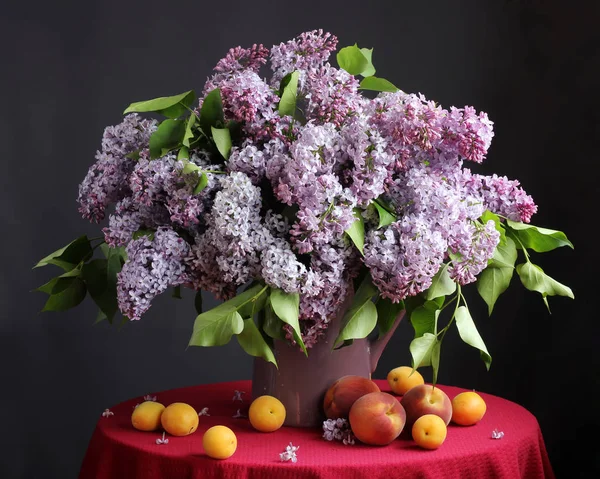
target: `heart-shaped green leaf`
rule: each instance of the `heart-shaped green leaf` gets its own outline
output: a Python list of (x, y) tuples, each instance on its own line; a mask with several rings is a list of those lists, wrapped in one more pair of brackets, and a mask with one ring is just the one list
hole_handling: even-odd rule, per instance
[(218, 150), (224, 159), (228, 159), (231, 150), (232, 144), (231, 137), (229, 129), (225, 128), (219, 128), (211, 127), (212, 136), (216, 146)]
[(264, 339), (252, 318), (248, 318), (243, 321), (244, 324), (243, 331), (237, 335), (237, 339), (240, 345), (245, 352), (252, 356), (261, 358), (268, 362), (272, 362), (277, 367), (277, 363), (275, 357), (271, 348)]
[(152, 134), (149, 141), (149, 147), (151, 159), (161, 158), (171, 150), (176, 148), (182, 144), (182, 141), (185, 134), (186, 124), (183, 120), (167, 119), (162, 122)]
[(43, 266), (51, 264), (61, 267), (64, 271), (70, 271), (83, 261), (86, 261), (92, 254), (92, 248), (89, 239), (85, 235), (78, 238), (62, 248), (52, 253), (41, 260), (34, 266), (34, 269)]
[(426, 299), (431, 300), (443, 296), (449, 295), (455, 292), (456, 288), (456, 283), (451, 278), (448, 271), (449, 267), (449, 263), (444, 263), (432, 279), (432, 283), (426, 292)]
[(186, 112), (196, 99), (195, 93), (192, 91), (188, 91), (177, 95), (166, 97), (161, 97), (150, 100), (135, 102), (128, 106), (124, 113), (125, 114), (131, 113), (154, 112), (161, 114), (169, 118), (177, 118)]
[(288, 115), (293, 117), (296, 111), (297, 95), (298, 82), (299, 78), (299, 71), (293, 71), (288, 79), (286, 76), (287, 83), (283, 89), (278, 107), (279, 114), (282, 116)]
[(287, 293), (281, 289), (271, 288), (270, 302), (274, 312), (281, 320), (292, 328), (293, 334), (295, 340), (306, 355), (308, 355), (307, 350), (302, 340), (299, 322), (299, 293)]
[(492, 359), (479, 333), (467, 307), (465, 306), (461, 306), (456, 310), (455, 317), (456, 325), (462, 340), (467, 344), (477, 349), (479, 349), (481, 358), (484, 362), (488, 371), (490, 367)]
[(507, 219), (507, 225), (509, 226), (511, 234), (513, 234), (519, 239), (516, 243), (517, 247), (521, 247), (521, 243), (525, 247), (537, 252), (546, 252), (562, 246), (568, 246), (573, 249), (573, 244), (567, 238), (563, 232), (539, 227), (533, 225), (516, 222)]
[(349, 228), (344, 231), (350, 237), (354, 244), (364, 257), (364, 221), (362, 216), (359, 210), (355, 208), (354, 215), (356, 219)]
[(224, 124), (224, 117), (222, 100), (220, 90), (217, 88), (209, 92), (204, 99), (200, 113), (200, 126), (205, 135), (209, 136), (211, 133), (211, 127), (219, 127)]
[(394, 93), (400, 90), (392, 83), (386, 79), (373, 76), (368, 76), (360, 82), (360, 89), (365, 90), (381, 92), (389, 92)]

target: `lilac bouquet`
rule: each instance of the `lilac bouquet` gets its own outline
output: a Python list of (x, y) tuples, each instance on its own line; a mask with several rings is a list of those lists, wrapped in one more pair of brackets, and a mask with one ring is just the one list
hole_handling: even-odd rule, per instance
[[(351, 45), (336, 52), (337, 68), (328, 61), (337, 46), (337, 37), (319, 30), (308, 32), (269, 49), (261, 45), (233, 48), (219, 61), (198, 98), (193, 91), (130, 104), (120, 125), (106, 127), (100, 151), (79, 188), (79, 211), (88, 220), (99, 223), (108, 216), (101, 239), (81, 237), (40, 261), (36, 266), (55, 264), (65, 271), (38, 289), (50, 295), (44, 310), (63, 310), (79, 304), (88, 292), (100, 309), (99, 318), (111, 321), (119, 310), (126, 320), (140, 320), (155, 297), (171, 287), (177, 297), (182, 287), (195, 289), (198, 314), (189, 344), (200, 346), (223, 345), (235, 335), (247, 353), (275, 363), (272, 339), (292, 341), (307, 354), (333, 320), (341, 320), (337, 348), (374, 332), (388, 332), (400, 310), (406, 309), (416, 335), (410, 347), (415, 367), (431, 365), (437, 375), (441, 341), (454, 323), (463, 341), (479, 350), (488, 368), (491, 358), (470, 314), (461, 288), (473, 282), (491, 312), (500, 294), (507, 289), (515, 270), (525, 288), (540, 293), (545, 303), (550, 295), (574, 296), (569, 288), (547, 276), (530, 255), (572, 245), (563, 233), (528, 224), (537, 207), (515, 179), (477, 174), (465, 165), (477, 165), (485, 159), (493, 136), (493, 122), (470, 107), (445, 109), (420, 94), (407, 94), (374, 73), (372, 50)], [(202, 311), (201, 290), (211, 293), (224, 302), (209, 311)], [(440, 312), (453, 303), (452, 313), (442, 328)], [(351, 304), (340, 319), (337, 314), (347, 299)], [(97, 246), (105, 257), (93, 258)]]

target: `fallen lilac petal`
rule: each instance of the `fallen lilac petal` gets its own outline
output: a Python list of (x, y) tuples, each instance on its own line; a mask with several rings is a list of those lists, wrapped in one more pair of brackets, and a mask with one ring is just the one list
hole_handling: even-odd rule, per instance
[(240, 409), (237, 409), (236, 413), (231, 417), (236, 418), (246, 418), (247, 416), (243, 414), (242, 414)]
[(156, 444), (159, 445), (168, 444), (169, 440), (168, 438), (165, 438), (165, 432), (163, 432), (162, 439), (160, 438), (156, 439)]
[(499, 429), (494, 429), (492, 432), (491, 437), (494, 439), (502, 439), (504, 436), (504, 432), (500, 431), (497, 430)]
[(108, 409), (105, 409), (103, 413), (102, 414), (103, 417), (109, 417), (114, 415), (114, 413)]
[(243, 402), (243, 400), (242, 395), (245, 394), (245, 391), (241, 391), (235, 390), (234, 393), (234, 397), (233, 395), (232, 401), (238, 401)]

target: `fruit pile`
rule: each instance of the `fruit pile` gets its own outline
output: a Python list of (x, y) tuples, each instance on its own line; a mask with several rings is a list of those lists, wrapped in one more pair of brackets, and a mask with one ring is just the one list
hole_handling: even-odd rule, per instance
[(466, 426), (474, 425), (480, 421), (486, 412), (486, 402), (477, 392), (467, 391), (458, 394), (451, 400), (446, 393), (439, 388), (427, 383), (419, 372), (408, 366), (400, 366), (390, 371), (387, 377), (388, 382), (393, 394), (383, 392), (373, 380), (360, 376), (349, 375), (340, 378), (332, 384), (326, 393), (323, 405), (326, 417), (330, 419), (344, 418), (348, 420), (352, 432), (356, 438), (364, 444), (382, 446), (389, 444), (404, 431), (408, 431), (417, 445), (425, 449), (436, 449), (444, 443), (447, 435), (447, 427), (451, 422), (457, 425)]
[[(156, 431), (160, 429), (173, 436), (186, 436), (195, 432), (199, 424), (199, 415), (192, 405), (181, 402), (176, 402), (166, 406), (156, 401), (148, 400), (136, 406), (131, 416), (131, 422), (134, 428), (141, 431)], [(251, 424), (258, 432), (273, 432), (282, 426), (286, 416), (286, 411), (284, 406), (277, 398), (265, 395), (254, 399), (249, 407), (248, 417)], [(237, 448), (237, 438), (235, 434), (229, 427), (222, 425), (216, 425), (205, 431), (202, 440), (204, 451), (209, 457), (217, 459), (226, 459), (232, 456)]]
[[(131, 417), (131, 421), (134, 428), (141, 431), (155, 431), (162, 428), (167, 433), (173, 436), (186, 436), (195, 432), (199, 424), (199, 416), (196, 410), (191, 405), (181, 402), (172, 403), (166, 407), (159, 402), (148, 400), (136, 406)], [(237, 447), (237, 439), (235, 434), (229, 427), (218, 425), (210, 428), (203, 434), (203, 445), (206, 455), (218, 459), (225, 459), (233, 455)]]
[[(444, 443), (450, 422), (462, 426), (476, 425), (486, 413), (486, 403), (477, 392), (467, 391), (457, 394), (452, 400), (438, 387), (425, 383), (423, 376), (411, 367), (403, 366), (391, 370), (386, 378), (393, 394), (381, 390), (376, 382), (366, 377), (350, 375), (344, 376), (335, 381), (326, 392), (323, 403), (324, 413), (328, 419), (346, 419), (355, 438), (367, 445), (384, 446), (398, 438), (403, 431), (408, 431), (417, 445), (425, 449), (436, 449)], [(173, 436), (186, 436), (192, 434), (199, 428), (199, 414), (191, 405), (181, 402), (174, 402), (167, 406), (155, 401), (149, 400), (137, 405), (131, 416), (131, 422), (134, 428), (141, 431), (156, 431), (160, 429)], [(286, 408), (280, 400), (270, 395), (262, 395), (252, 401), (248, 410), (248, 419), (254, 429), (262, 433), (274, 432), (283, 426), (286, 416)], [(235, 453), (238, 444), (236, 434), (227, 426), (215, 425), (205, 431), (202, 440), (204, 451), (210, 458), (227, 459)]]

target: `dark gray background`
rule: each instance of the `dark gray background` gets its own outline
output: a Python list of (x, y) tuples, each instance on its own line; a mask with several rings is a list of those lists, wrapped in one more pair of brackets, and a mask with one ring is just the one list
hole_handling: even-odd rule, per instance
[[(445, 106), (469, 104), (488, 112), (497, 130), (488, 159), (476, 172), (518, 178), (540, 207), (532, 223), (565, 231), (577, 248), (543, 254), (538, 261), (548, 274), (573, 288), (577, 299), (550, 298), (551, 316), (537, 294), (526, 292), (514, 277), (511, 290), (501, 298), (491, 319), (478, 296), (469, 295), (472, 313), (495, 361), (487, 373), (476, 352), (449, 335), (444, 342), (439, 382), (497, 394), (524, 406), (537, 416), (558, 478), (599, 477), (598, 448), (599, 431), (597, 291), (598, 239), (591, 229), (597, 223), (598, 189), (597, 167), (599, 10), (598, 2), (520, 1), (321, 1), (127, 2), (122, 0), (50, 2), (35, 1), (4, 4), (0, 25), (2, 83), (0, 205), (1, 230), (0, 323), (0, 478), (75, 478), (94, 427), (104, 409), (122, 400), (176, 387), (251, 377), (251, 361), (234, 342), (222, 348), (185, 350), (195, 316), (190, 292), (180, 301), (161, 296), (142, 321), (119, 328), (105, 324), (93, 325), (96, 311), (89, 300), (70, 312), (39, 314), (45, 295), (29, 291), (48, 280), (52, 271), (30, 269), (37, 260), (81, 234), (97, 235), (98, 229), (78, 217), (76, 191), (93, 159), (105, 125), (119, 123), (123, 109), (131, 102), (201, 88), (215, 63), (233, 46), (260, 43), (270, 46), (309, 29), (322, 28), (338, 35), (341, 46), (355, 43), (375, 48), (374, 61), (379, 73), (409, 92), (421, 92)], [(374, 377), (384, 378), (390, 368), (409, 363), (410, 324), (402, 324), (385, 352)]]

